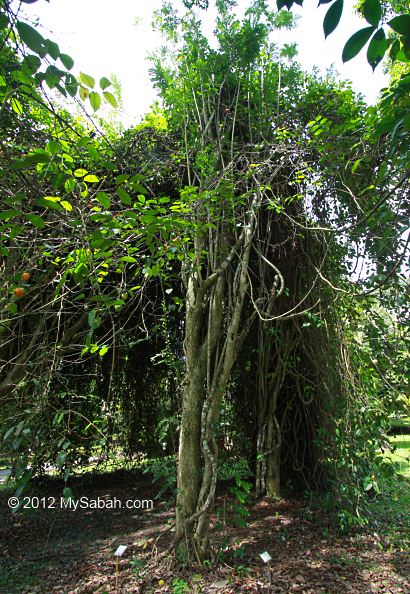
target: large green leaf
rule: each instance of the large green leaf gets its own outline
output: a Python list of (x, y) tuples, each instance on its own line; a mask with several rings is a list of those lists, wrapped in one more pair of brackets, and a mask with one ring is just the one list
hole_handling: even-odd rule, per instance
[(293, 0), (277, 0), (277, 6), (278, 10), (280, 10), (285, 7), (286, 7), (289, 9), (291, 8), (293, 4)]
[(46, 82), (50, 89), (55, 88), (60, 82), (61, 77), (65, 74), (64, 73), (53, 65), (51, 65), (47, 67), (45, 74), (45, 78)]
[(71, 74), (67, 74), (65, 78), (65, 87), (69, 95), (73, 97), (77, 94), (78, 87), (78, 83), (75, 77)]
[(22, 61), (23, 66), (27, 66), (27, 67), (31, 73), (32, 74), (33, 74), (39, 70), (41, 63), (41, 61), (39, 57), (35, 55), (30, 54), (24, 57), (23, 63)]
[(90, 88), (94, 88), (95, 83), (95, 79), (89, 75), (88, 75), (84, 73), (80, 72), (79, 77), (79, 79), (82, 83)]
[(115, 96), (111, 93), (107, 91), (104, 91), (103, 94), (104, 98), (111, 106), (115, 108), (119, 106), (118, 105)]
[(46, 146), (47, 151), (51, 153), (52, 154), (57, 154), (61, 152), (62, 148), (60, 143), (54, 140), (50, 140), (47, 144), (47, 148)]
[(21, 215), (21, 211), (16, 209), (7, 209), (9, 210), (1, 211), (0, 212), (0, 220), (9, 220), (15, 217)]
[(392, 29), (398, 33), (406, 36), (410, 36), (410, 14), (402, 14), (391, 19), (388, 24)]
[(380, 20), (382, 12), (381, 4), (380, 0), (365, 0), (362, 6), (363, 15), (368, 23), (374, 26), (377, 26)]
[(18, 20), (16, 27), (20, 37), (23, 42), (33, 51), (42, 57), (46, 56), (47, 50), (45, 43), (45, 40), (39, 32), (28, 24)]
[(17, 98), (13, 97), (11, 100), (11, 106), (14, 112), (18, 115), (22, 115), (23, 111), (23, 108), (20, 102)]
[(89, 91), (84, 87), (81, 86), (79, 89), (79, 94), (82, 101), (85, 101), (89, 95)]
[(99, 182), (99, 178), (95, 175), (93, 174), (89, 174), (84, 177), (84, 181), (90, 183), (95, 183)]
[(101, 98), (99, 94), (94, 91), (91, 91), (89, 95), (89, 99), (91, 106), (94, 111), (96, 111), (100, 108), (101, 104)]
[(59, 57), (62, 63), (67, 70), (71, 70), (71, 69), (74, 65), (74, 60), (69, 55), (62, 53)]
[(343, 62), (347, 62), (353, 58), (358, 54), (368, 41), (375, 30), (375, 27), (367, 27), (358, 31), (352, 35), (346, 43), (343, 50), (342, 54), (342, 58)]
[(28, 155), (22, 160), (21, 165), (24, 167), (38, 164), (39, 163), (48, 163), (50, 160), (50, 155), (48, 154), (44, 151), (38, 150)]
[(111, 82), (108, 78), (104, 77), (103, 76), (100, 80), (100, 86), (102, 90), (104, 90), (110, 86), (111, 86)]
[(391, 60), (394, 62), (396, 60), (398, 52), (399, 52), (400, 48), (400, 43), (398, 39), (395, 39), (390, 49), (389, 55)]
[(58, 44), (49, 39), (46, 39), (44, 43), (47, 52), (53, 60), (57, 60), (59, 58), (60, 54), (60, 50)]
[(34, 214), (27, 214), (26, 217), (28, 221), (38, 228), (43, 228), (45, 227), (45, 223), (41, 216)]
[(132, 199), (130, 195), (121, 187), (120, 186), (117, 190), (117, 193), (121, 200), (125, 205), (130, 206), (132, 203)]
[(96, 197), (98, 202), (107, 210), (110, 208), (110, 196), (105, 192), (102, 191), (98, 192)]
[(323, 25), (324, 32), (326, 37), (335, 30), (339, 23), (343, 10), (344, 0), (335, 0), (335, 2), (331, 5), (326, 14), (324, 18)]
[(0, 29), (2, 29), (6, 28), (9, 24), (9, 20), (6, 14), (2, 13), (0, 13)]
[(367, 59), (373, 70), (374, 70), (383, 58), (388, 46), (388, 42), (387, 42), (383, 28), (379, 28), (376, 32), (372, 38), (369, 45), (367, 53)]

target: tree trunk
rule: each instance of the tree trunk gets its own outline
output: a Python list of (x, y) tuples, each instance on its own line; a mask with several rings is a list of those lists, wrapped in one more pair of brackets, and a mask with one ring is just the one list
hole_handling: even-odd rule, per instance
[[(199, 562), (206, 558), (208, 550), (209, 517), (214, 500), (216, 486), (218, 451), (215, 435), (227, 383), (241, 344), (250, 328), (252, 319), (241, 325), (242, 310), (248, 286), (248, 270), (250, 253), (256, 222), (254, 210), (257, 199), (255, 195), (242, 232), (235, 245), (215, 270), (202, 280), (197, 268), (190, 273), (187, 282), (185, 343), (186, 369), (180, 439), (176, 523), (176, 544), (178, 556), (190, 560), (194, 555)], [(213, 250), (226, 251), (221, 244), (222, 233), (218, 231), (215, 235)], [(228, 266), (235, 271), (230, 280), (230, 292), (225, 291)], [(201, 474), (201, 461), (204, 469)]]
[(280, 497), (280, 471), (281, 429), (276, 415), (278, 399), (286, 374), (286, 360), (293, 348), (289, 334), (282, 331), (278, 338), (274, 339), (268, 335), (266, 326), (259, 322), (258, 332), (259, 336), (258, 355), (258, 388), (257, 411), (258, 424), (257, 443), (256, 478), (256, 494), (260, 497), (266, 495), (273, 497)]

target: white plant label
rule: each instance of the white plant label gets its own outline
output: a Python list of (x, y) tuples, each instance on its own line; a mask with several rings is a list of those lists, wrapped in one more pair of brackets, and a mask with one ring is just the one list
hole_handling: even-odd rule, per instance
[(259, 555), (264, 562), (265, 563), (267, 563), (272, 560), (272, 558), (268, 552), (266, 551)]
[(114, 556), (122, 556), (127, 548), (127, 546), (125, 545), (120, 545), (117, 549), (114, 554)]

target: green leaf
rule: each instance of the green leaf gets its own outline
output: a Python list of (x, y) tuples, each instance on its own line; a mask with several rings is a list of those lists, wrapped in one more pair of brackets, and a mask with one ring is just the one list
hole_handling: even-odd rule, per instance
[(41, 216), (34, 214), (26, 214), (26, 219), (36, 227), (41, 229), (45, 227), (45, 223)]
[(58, 211), (62, 211), (62, 209), (59, 203), (60, 202), (55, 202), (51, 200), (45, 198), (41, 198), (41, 197), (36, 199), (36, 204), (43, 207)]
[(74, 65), (74, 60), (69, 55), (62, 53), (59, 57), (62, 63), (67, 70), (71, 70)]
[(23, 108), (19, 100), (13, 97), (11, 100), (11, 106), (14, 112), (18, 115), (22, 115), (23, 111)]
[(40, 67), (41, 63), (40, 57), (30, 54), (26, 56), (25, 55), (24, 61), (23, 59), (22, 65), (27, 67), (29, 69), (30, 73), (35, 74), (33, 73), (37, 72)]
[(64, 73), (53, 65), (50, 65), (46, 70), (45, 74), (45, 78), (46, 82), (50, 89), (52, 89), (56, 87), (60, 82), (60, 80)]
[(12, 302), (10, 302), (7, 304), (7, 308), (10, 313), (15, 314), (17, 313), (18, 309), (16, 303)]
[(26, 23), (18, 20), (16, 27), (20, 37), (23, 42), (33, 51), (42, 57), (46, 56), (47, 50), (45, 44), (45, 40), (39, 32), (35, 29)]
[(129, 206), (132, 204), (132, 200), (131, 196), (122, 188), (120, 186), (117, 190), (117, 193), (121, 200), (124, 204)]
[(62, 200), (60, 204), (67, 212), (71, 212), (73, 208), (72, 204), (69, 202), (65, 200)]
[(24, 166), (28, 166), (40, 163), (46, 163), (50, 161), (50, 155), (45, 152), (40, 151), (29, 154), (28, 156), (23, 159), (22, 164)]
[(115, 182), (118, 186), (119, 185), (128, 180), (129, 176), (128, 174), (121, 174), (116, 177)]
[(96, 327), (95, 326), (96, 310), (94, 309), (90, 311), (88, 315), (88, 323), (91, 330), (92, 330)]
[(88, 146), (91, 141), (91, 138), (88, 136), (83, 136), (77, 143), (77, 147), (79, 148), (83, 148)]
[(358, 31), (352, 35), (346, 43), (343, 50), (342, 54), (342, 58), (343, 62), (347, 62), (356, 56), (361, 50), (365, 45), (370, 38), (376, 27), (367, 27)]
[(96, 197), (98, 202), (107, 210), (110, 208), (110, 198), (108, 194), (105, 192), (101, 191), (99, 192), (98, 192)]
[(146, 188), (137, 183), (133, 183), (132, 186), (132, 190), (139, 193), (143, 195), (148, 194), (148, 192)]
[(77, 177), (83, 177), (88, 174), (87, 170), (81, 168), (74, 170), (74, 176)]
[(410, 32), (410, 14), (402, 14), (391, 19), (388, 24), (393, 30), (400, 34), (409, 36)]
[(108, 352), (109, 348), (109, 347), (105, 345), (106, 346), (104, 346), (99, 350), (99, 354), (101, 357), (105, 355)]
[(58, 44), (49, 39), (44, 40), (44, 44), (48, 54), (55, 60), (59, 59), (60, 54), (60, 50)]
[(405, 50), (401, 50), (397, 53), (396, 60), (400, 62), (406, 62), (404, 63), (410, 62), (410, 58), (407, 57), (404, 51)]
[(354, 173), (355, 172), (357, 168), (360, 164), (362, 160), (363, 159), (357, 159), (354, 163), (351, 169), (352, 173)]
[(9, 25), (9, 21), (6, 14), (2, 13), (0, 13), (0, 29), (4, 29), (5, 28)]
[(85, 101), (87, 98), (89, 94), (89, 91), (83, 87), (80, 87), (79, 92), (80, 97), (82, 101)]
[(393, 62), (396, 60), (398, 52), (399, 52), (400, 48), (400, 43), (398, 39), (395, 39), (391, 47), (389, 54), (390, 58)]
[(392, 131), (396, 124), (396, 118), (393, 114), (389, 114), (383, 118), (379, 123), (375, 130), (374, 134), (376, 138), (380, 137), (381, 135), (390, 133)]
[(104, 90), (110, 86), (111, 86), (112, 83), (111, 82), (108, 78), (104, 77), (103, 76), (100, 80), (100, 86), (102, 90)]
[(75, 77), (71, 74), (67, 74), (65, 78), (65, 87), (68, 93), (71, 97), (74, 97), (77, 93), (78, 87), (78, 83)]
[(84, 73), (80, 72), (79, 79), (82, 83), (90, 88), (94, 88), (95, 83), (95, 79), (89, 75), (88, 75)]
[(62, 468), (64, 465), (66, 461), (67, 455), (65, 452), (60, 452), (59, 454), (58, 452), (56, 459), (55, 464), (57, 467), (58, 468)]
[(9, 220), (21, 214), (21, 211), (16, 209), (11, 209), (4, 211), (0, 211), (0, 220)]
[(111, 93), (107, 91), (104, 91), (103, 94), (104, 98), (111, 106), (115, 108), (119, 106), (118, 105), (115, 96)]
[(374, 26), (377, 26), (381, 18), (382, 11), (381, 4), (380, 0), (365, 0), (361, 8), (362, 8), (363, 15), (368, 23)]
[(64, 498), (69, 499), (73, 498), (73, 492), (71, 488), (67, 487), (66, 486), (63, 490), (63, 494)]
[(136, 263), (137, 261), (137, 259), (131, 256), (123, 256), (122, 258), (121, 256), (121, 261), (129, 263)]
[(69, 193), (73, 191), (75, 187), (77, 182), (76, 181), (74, 178), (70, 177), (65, 181), (64, 188), (67, 193)]
[(330, 7), (327, 12), (324, 18), (323, 25), (324, 32), (325, 34), (325, 38), (334, 31), (339, 23), (343, 10), (344, 0), (336, 0)]
[(99, 181), (99, 179), (96, 175), (90, 174), (86, 176), (85, 175), (84, 180), (85, 182), (94, 183), (100, 182)]
[(54, 140), (50, 140), (47, 145), (46, 147), (48, 152), (49, 152), (52, 154), (57, 154), (61, 152), (62, 148), (59, 142), (58, 142)]
[(92, 108), (94, 112), (98, 110), (100, 108), (101, 104), (101, 98), (99, 94), (97, 92), (91, 91), (89, 95), (89, 100)]
[(374, 70), (383, 58), (388, 46), (388, 45), (383, 28), (379, 28), (373, 36), (370, 42), (367, 52), (367, 59), (373, 70)]

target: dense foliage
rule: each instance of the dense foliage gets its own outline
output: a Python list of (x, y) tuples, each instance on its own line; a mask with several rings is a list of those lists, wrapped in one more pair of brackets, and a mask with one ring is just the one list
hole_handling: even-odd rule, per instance
[[(214, 48), (202, 33), (199, 2), (184, 2), (187, 10), (181, 15), (167, 1), (155, 17), (166, 43), (152, 58), (152, 77), (162, 102), (136, 127), (119, 136), (97, 133), (87, 117), (73, 117), (68, 97), (87, 102), (97, 111), (103, 98), (114, 107), (118, 104), (106, 77), (99, 80), (100, 92), (90, 74), (71, 75), (74, 62), (4, 0), (0, 4), (1, 49), (0, 68), (1, 307), (0, 381), (2, 450), (10, 454), (19, 491), (49, 464), (57, 467), (67, 482), (79, 464), (117, 449), (134, 460), (179, 454), (176, 546), (181, 557), (207, 556), (209, 519), (218, 476), (218, 459), (250, 469), (258, 495), (278, 495), (284, 489), (318, 489), (332, 495), (344, 527), (365, 521), (366, 500), (392, 474), (382, 455), (391, 416), (406, 410), (406, 365), (408, 361), (408, 270), (406, 261), (409, 239), (408, 72), (399, 73), (376, 107), (368, 108), (347, 83), (303, 72), (295, 59), (294, 46), (276, 47), (271, 32), (294, 23), (288, 13), (273, 11), (265, 1), (252, 1), (242, 21), (237, 19), (231, 0), (218, 0)], [(408, 64), (407, 14), (396, 15), (387, 22), (398, 35), (381, 44), (388, 8), (369, 0), (361, 8), (370, 26), (352, 36), (343, 52), (350, 60), (371, 37), (368, 59), (374, 68), (390, 45), (391, 59)], [(336, 28), (343, 2), (335, 0), (325, 17), (325, 33)], [(236, 483), (243, 489), (243, 472)], [(290, 9), (293, 2), (277, 2)]]

